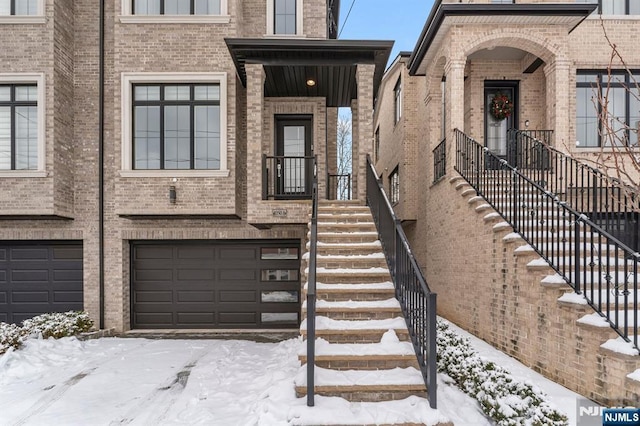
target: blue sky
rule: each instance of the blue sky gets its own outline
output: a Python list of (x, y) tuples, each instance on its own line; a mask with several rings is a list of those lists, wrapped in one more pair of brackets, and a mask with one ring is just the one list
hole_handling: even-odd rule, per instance
[(341, 5), (339, 30), (343, 31), (339, 39), (361, 39), (384, 40), (394, 40), (395, 44), (389, 60), (393, 60), (400, 51), (412, 51), (424, 25), (433, 5), (433, 0), (355, 0), (352, 11), (345, 24), (348, 12), (353, 0), (341, 0)]

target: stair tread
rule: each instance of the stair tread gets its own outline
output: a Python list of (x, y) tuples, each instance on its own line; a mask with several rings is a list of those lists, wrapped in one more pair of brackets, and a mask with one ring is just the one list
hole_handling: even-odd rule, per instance
[[(331, 343), (322, 338), (316, 339), (315, 352), (315, 356), (327, 356), (354, 357), (359, 358), (377, 356), (383, 357), (392, 355), (397, 356), (415, 356), (415, 351), (412, 343), (408, 342), (398, 341), (396, 333), (392, 330), (384, 334), (381, 342), (375, 343)], [(302, 356), (306, 356), (306, 345), (302, 345), (298, 355)]]
[[(387, 319), (375, 320), (337, 320), (322, 316), (316, 316), (316, 330), (337, 331), (350, 331), (377, 330), (375, 331), (395, 329), (396, 330), (407, 330), (406, 321), (401, 317), (396, 317)], [(307, 331), (307, 321), (305, 318), (300, 325), (300, 329), (303, 331)]]
[[(390, 370), (334, 370), (315, 366), (315, 382), (316, 388), (329, 387), (334, 387), (356, 389), (369, 388), (373, 390), (383, 387), (387, 390), (392, 390), (392, 387), (415, 389), (419, 390), (425, 388), (424, 380), (421, 372), (417, 369), (413, 367), (401, 368), (398, 367)], [(299, 372), (295, 379), (296, 386), (306, 386), (307, 373), (306, 364), (301, 367)]]
[[(639, 354), (638, 349), (634, 348), (632, 343), (624, 341), (623, 337), (619, 337), (612, 339), (610, 339), (601, 345), (599, 346), (602, 348), (618, 354), (632, 356), (638, 356)], [(629, 336), (630, 339), (633, 340), (634, 336)]]
[[(390, 309), (399, 310), (402, 308), (396, 298), (391, 298), (385, 300), (363, 301), (334, 301), (318, 300), (316, 303), (316, 310), (323, 310), (332, 309), (339, 310), (360, 310), (364, 309), (371, 310), (381, 310)], [(307, 302), (305, 301), (302, 306), (303, 310), (307, 308)]]
[[(389, 274), (389, 269), (387, 268), (376, 267), (370, 268), (331, 268), (317, 267), (316, 270), (317, 275), (326, 274), (359, 274), (363, 275), (370, 274)], [(305, 273), (309, 272), (309, 268), (305, 268)]]
[[(376, 253), (352, 255), (327, 255), (317, 254), (317, 260), (360, 260), (381, 259), (385, 259), (384, 253), (380, 252), (376, 252)], [(309, 251), (302, 256), (302, 259), (310, 259)]]

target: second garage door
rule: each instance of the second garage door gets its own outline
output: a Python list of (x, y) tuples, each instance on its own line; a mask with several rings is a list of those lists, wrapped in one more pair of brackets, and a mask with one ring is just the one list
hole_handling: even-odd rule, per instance
[(293, 328), (299, 324), (300, 299), (300, 241), (256, 240), (248, 242), (193, 241), (153, 243), (143, 242), (132, 242), (132, 329), (200, 328)]

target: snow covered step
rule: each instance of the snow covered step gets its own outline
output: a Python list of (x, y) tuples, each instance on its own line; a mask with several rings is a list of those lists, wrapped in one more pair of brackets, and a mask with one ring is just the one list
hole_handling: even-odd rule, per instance
[[(318, 267), (316, 270), (316, 275), (317, 281), (329, 284), (340, 283), (372, 283), (390, 281), (390, 273), (387, 267), (361, 268), (332, 268)], [(308, 269), (305, 269), (305, 274), (308, 274)]]
[[(316, 311), (317, 315), (322, 315), (332, 319), (347, 320), (388, 319), (402, 315), (402, 311), (399, 302), (394, 298), (383, 300), (361, 301), (334, 301), (318, 300), (316, 303)], [(305, 300), (302, 307), (302, 315), (306, 317), (307, 305)]]
[[(318, 300), (339, 301), (355, 300), (359, 301), (387, 299), (395, 296), (395, 289), (393, 283), (386, 281), (387, 282), (371, 283), (367, 284), (359, 283), (343, 283), (329, 284), (318, 282), (316, 285), (316, 296)], [(305, 291), (308, 287), (308, 282), (304, 287)]]
[[(592, 269), (597, 275), (601, 270), (604, 274), (607, 270), (612, 271), (625, 271), (625, 263), (622, 259), (610, 257), (608, 258), (589, 257), (585, 258), (581, 258), (580, 261), (581, 269), (590, 272)], [(575, 257), (566, 257), (556, 258), (555, 256), (552, 260), (557, 266), (562, 267), (562, 266), (573, 267), (575, 261)], [(531, 261), (526, 265), (530, 269), (535, 269), (549, 267), (549, 265), (544, 259), (540, 258)], [(626, 265), (626, 270), (632, 269), (633, 265), (630, 261)]]
[[(619, 310), (616, 317), (616, 311), (611, 311), (607, 312), (611, 321), (616, 322), (617, 319), (618, 329), (622, 332), (632, 336), (635, 331), (634, 327), (636, 316), (638, 316), (638, 312), (631, 310), (625, 311)], [(584, 316), (579, 319), (577, 323), (598, 327), (608, 328), (610, 325), (605, 318), (594, 312)], [(625, 324), (625, 317), (627, 321)]]
[[(401, 341), (409, 341), (408, 332), (404, 318), (400, 317), (378, 320), (337, 320), (321, 316), (316, 316), (316, 337), (324, 339), (332, 343), (373, 343), (380, 342), (384, 334), (389, 330), (393, 330)], [(306, 339), (307, 329), (307, 322), (306, 319), (302, 321), (300, 328), (301, 333)]]
[(367, 222), (349, 223), (318, 221), (318, 233), (333, 232), (373, 232), (377, 231), (374, 222)]
[(370, 212), (353, 212), (349, 211), (347, 212), (336, 212), (318, 213), (318, 222), (351, 223), (370, 222), (374, 221)]
[(349, 243), (353, 244), (362, 243), (371, 243), (377, 241), (379, 237), (377, 231), (357, 232), (336, 232), (322, 231), (318, 230), (318, 242), (321, 244), (336, 244)]
[[(315, 372), (315, 390), (318, 395), (341, 397), (353, 402), (363, 402), (387, 400), (398, 400), (407, 398), (413, 395), (426, 396), (426, 389), (421, 372), (415, 368), (396, 368), (389, 370), (368, 371), (364, 370), (349, 370), (341, 371), (316, 367)], [(295, 379), (296, 391), (299, 397), (306, 395), (306, 365), (303, 365)]]
[[(625, 299), (625, 295), (620, 292), (616, 292), (612, 290), (608, 290), (604, 289), (599, 291), (596, 287), (592, 293), (588, 288), (585, 294), (578, 294), (574, 292), (565, 293), (559, 300), (561, 303), (587, 306), (587, 301), (585, 295), (597, 306), (599, 306), (604, 309), (614, 310), (618, 306), (623, 306)], [(631, 305), (633, 300), (638, 300), (640, 305), (640, 290), (634, 293), (631, 287), (629, 293), (626, 297)]]
[(339, 268), (337, 269), (354, 268), (358, 269), (381, 268), (385, 268), (387, 264), (384, 254), (379, 251), (376, 253), (361, 255), (319, 255), (317, 258), (317, 266), (323, 268), (332, 269)]
[[(375, 253), (380, 253), (382, 248), (379, 240), (370, 242), (342, 243), (329, 243), (319, 242), (317, 247), (318, 255), (345, 255), (358, 254), (363, 255)], [(307, 242), (307, 250), (309, 250), (310, 246)]]
[[(389, 330), (383, 336), (380, 342), (374, 343), (331, 343), (323, 339), (316, 339), (315, 352), (315, 364), (321, 367), (339, 370), (358, 369), (366, 370), (414, 367), (418, 368), (414, 346), (409, 342), (401, 342), (393, 330)], [(298, 356), (302, 364), (307, 363), (307, 344), (301, 346)]]
[[(552, 242), (538, 245), (538, 248), (544, 252), (565, 253), (569, 256), (573, 251), (575, 245), (570, 242), (555, 241), (557, 242)], [(600, 253), (607, 253), (607, 249), (611, 253), (615, 253), (615, 246), (610, 245), (593, 243), (594, 244), (588, 243), (586, 247), (587, 252)], [(528, 244), (524, 244), (515, 249), (515, 254), (535, 253), (534, 248)], [(585, 250), (585, 245), (580, 243), (580, 250)]]

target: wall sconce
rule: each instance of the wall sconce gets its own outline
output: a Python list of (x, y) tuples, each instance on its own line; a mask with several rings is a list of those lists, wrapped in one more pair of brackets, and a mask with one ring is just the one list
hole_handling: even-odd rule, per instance
[(525, 128), (528, 128), (530, 124), (530, 122), (528, 119), (524, 121), (524, 124)]
[(174, 186), (170, 186), (169, 189), (169, 200), (170, 204), (175, 204), (177, 199), (176, 187)]

